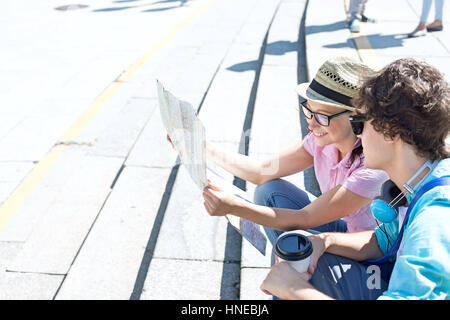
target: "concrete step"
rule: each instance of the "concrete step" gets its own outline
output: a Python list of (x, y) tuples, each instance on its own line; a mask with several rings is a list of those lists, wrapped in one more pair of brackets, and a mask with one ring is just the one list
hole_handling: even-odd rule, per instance
[[(211, 218), (204, 211), (200, 189), (196, 190), (184, 167), (175, 165), (176, 154), (166, 142), (158, 112), (152, 111), (126, 155), (121, 172), (94, 225), (90, 231), (57, 294), (55, 299), (176, 299), (189, 299), (195, 296), (205, 299), (236, 299), (238, 290), (240, 250), (240, 236), (228, 226), (225, 219)], [(250, 59), (257, 58), (260, 44), (248, 38), (248, 29), (259, 25), (261, 35), (268, 29), (262, 27), (265, 21), (252, 13), (258, 1), (250, 1), (241, 7), (242, 13), (232, 15), (233, 3), (220, 2), (211, 8), (208, 15), (200, 18), (186, 30), (184, 36), (190, 36), (192, 41), (178, 42), (171, 50), (175, 67), (166, 62), (165, 66), (143, 68), (130, 85), (137, 88), (134, 95), (136, 102), (149, 104), (153, 110), (156, 104), (149, 87), (154, 88), (157, 77), (177, 96), (192, 103), (198, 109), (201, 103), (200, 116), (208, 117), (208, 110), (213, 115), (210, 123), (217, 124), (219, 118), (223, 124), (236, 122), (235, 114), (240, 114), (243, 121), (249, 96), (238, 92), (250, 91), (253, 80), (251, 74), (232, 71), (227, 68), (241, 62), (244, 55)], [(100, 132), (111, 132), (104, 144), (91, 152), (111, 156), (124, 156), (109, 153), (108, 142), (120, 137), (120, 132), (109, 131), (104, 124), (102, 131), (93, 125), (92, 130), (86, 129), (83, 140), (90, 140)], [(218, 110), (227, 110), (231, 105), (237, 113), (228, 112), (229, 120), (217, 116)], [(186, 286), (186, 279), (196, 279), (191, 290), (179, 291), (179, 287)], [(264, 6), (268, 24), (274, 1), (270, 1)], [(222, 92), (233, 92), (235, 97), (242, 97), (233, 104), (230, 100), (231, 95), (219, 96)], [(234, 132), (230, 141), (239, 141), (242, 124)], [(173, 270), (177, 273), (182, 265), (183, 277), (174, 277), (172, 272), (165, 273), (160, 270)], [(201, 78), (210, 81), (192, 82), (193, 72), (202, 74)], [(194, 50), (186, 49), (184, 43), (197, 44)], [(130, 187), (135, 178), (141, 182)], [(119, 113), (124, 119), (132, 117)], [(204, 43), (209, 39), (215, 39), (210, 43)], [(120, 233), (112, 239), (110, 235)], [(170, 74), (171, 67), (175, 72)]]
[[(300, 50), (299, 34), (302, 18), (307, 1), (281, 1), (268, 33), (258, 85), (250, 132), (250, 138), (249, 155), (259, 160), (275, 154), (298, 143), (302, 138), (298, 109), (298, 99), (295, 89), (298, 82), (297, 73)], [(259, 289), (260, 285), (269, 271), (272, 247), (269, 243), (264, 257), (246, 241), (242, 241), (241, 280), (240, 299), (249, 300), (270, 298)], [(304, 189), (303, 173), (299, 173), (284, 178)], [(248, 183), (249, 194), (253, 194), (255, 186)]]
[[(192, 182), (184, 167), (180, 167), (165, 215), (143, 290), (141, 299), (215, 299), (239, 299), (239, 293), (241, 250), (241, 237), (227, 222), (225, 218), (212, 218), (206, 214), (201, 193)], [(200, 108), (199, 116), (205, 126), (207, 139), (219, 145), (239, 151), (243, 129), (256, 72), (262, 43), (278, 1), (267, 1), (263, 3), (254, 3), (249, 14), (242, 24), (217, 71)], [(180, 276), (173, 276), (177, 270), (177, 266), (182, 269)], [(232, 175), (226, 175), (230, 182), (234, 181)], [(173, 270), (162, 275), (160, 270)], [(254, 37), (248, 37), (251, 32)], [(256, 10), (260, 15), (252, 11)]]
[[(237, 79), (225, 74), (226, 68), (241, 62), (238, 52), (242, 50), (249, 53), (244, 57), (258, 58), (258, 39), (263, 39), (276, 2), (272, 0), (259, 5), (257, 0), (242, 2), (234, 1), (217, 1), (202, 15), (181, 31), (126, 83), (122, 83), (116, 94), (74, 141), (61, 141), (64, 152), (60, 159), (7, 225), (0, 235), (1, 270), (2, 274), (0, 285), (5, 298), (79, 299), (84, 298), (102, 299), (109, 298), (123, 299), (140, 298), (143, 292), (152, 292), (153, 280), (146, 281), (147, 273), (151, 279), (160, 278), (159, 271), (154, 273), (149, 261), (170, 262), (186, 259), (197, 261), (197, 253), (202, 261), (213, 261), (212, 266), (225, 265), (213, 276), (226, 284), (214, 288), (215, 294), (206, 298), (236, 298), (237, 287), (232, 285), (234, 295), (225, 289), (229, 282), (220, 280), (229, 270), (228, 266), (236, 267), (240, 257), (235, 250), (225, 250), (228, 227), (224, 220), (210, 219), (205, 213), (200, 201), (191, 204), (192, 199), (201, 199), (201, 194), (192, 197), (192, 185), (185, 173), (180, 173), (176, 187), (172, 190), (179, 168), (176, 164), (176, 155), (167, 142), (156, 107), (155, 78), (160, 79), (172, 91), (198, 109), (216, 76), (232, 83)], [(229, 90), (236, 91), (236, 85), (250, 86), (241, 79), (250, 79), (247, 74), (229, 70), (229, 75), (234, 73), (244, 76)], [(202, 225), (195, 218), (203, 218), (210, 237), (199, 237)], [(176, 238), (177, 242), (172, 242), (171, 229), (178, 227), (180, 232)], [(177, 221), (182, 208), (187, 210), (184, 220)], [(19, 289), (28, 286), (27, 290), (5, 290), (14, 284)], [(204, 105), (206, 110), (216, 102), (212, 98)], [(172, 191), (181, 201), (170, 201)], [(182, 283), (176, 282), (165, 287), (177, 288)], [(158, 291), (161, 298), (168, 298), (163, 291)], [(208, 241), (212, 239), (218, 239), (212, 247)], [(241, 126), (236, 133), (237, 140), (240, 135)], [(198, 239), (203, 240), (203, 246), (197, 244)], [(211, 285), (207, 278), (203, 286)], [(162, 225), (167, 208), (166, 223)], [(246, 101), (242, 110), (245, 116)], [(219, 86), (215, 90), (227, 88)], [(169, 251), (164, 245), (169, 243)], [(183, 249), (190, 248), (192, 253)]]
[[(250, 141), (250, 154), (259, 157), (278, 151), (298, 141), (301, 134), (296, 111), (295, 78), (298, 31), (305, 0), (252, 0), (244, 3), (231, 1), (218, 1), (163, 48), (128, 81), (121, 83), (118, 91), (73, 141), (59, 141), (57, 148), (64, 151), (57, 162), (0, 234), (0, 298), (11, 299), (251, 299), (262, 297), (259, 285), (269, 266), (269, 255), (263, 257), (252, 247), (222, 218), (211, 218), (205, 212), (201, 195), (183, 167), (178, 165), (176, 154), (166, 141), (156, 102), (155, 79), (159, 79), (177, 96), (192, 103), (206, 127), (208, 140), (234, 151), (247, 152), (243, 131), (256, 129)], [(28, 150), (31, 161), (50, 148), (57, 137), (52, 135), (42, 150)], [(265, 125), (285, 134), (279, 141), (266, 134)], [(30, 170), (35, 163), (22, 162), (17, 172)], [(302, 186), (302, 176), (287, 177)], [(257, 146), (259, 135), (269, 143)], [(254, 186), (246, 185), (251, 198)], [(225, 173), (226, 179), (233, 183), (234, 177)], [(277, 95), (281, 98), (275, 101), (268, 97)]]

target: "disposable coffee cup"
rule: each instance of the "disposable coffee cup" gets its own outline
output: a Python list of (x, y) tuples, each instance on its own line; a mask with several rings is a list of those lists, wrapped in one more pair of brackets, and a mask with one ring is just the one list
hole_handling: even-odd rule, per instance
[(303, 231), (292, 231), (281, 234), (276, 242), (274, 249), (275, 249), (275, 253), (279, 258), (280, 261), (286, 261), (299, 272), (302, 273), (307, 272), (310, 260), (310, 257), (313, 251), (312, 243), (306, 235), (302, 234)]

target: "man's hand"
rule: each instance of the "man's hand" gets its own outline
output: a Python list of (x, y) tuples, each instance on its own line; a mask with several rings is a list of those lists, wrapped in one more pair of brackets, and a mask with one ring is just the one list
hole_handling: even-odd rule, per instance
[(308, 273), (299, 273), (286, 261), (279, 262), (276, 256), (276, 264), (272, 266), (271, 270), (261, 285), (261, 289), (264, 293), (276, 296), (283, 299), (300, 300), (317, 300), (330, 299), (332, 298), (314, 288), (309, 282), (311, 275)]
[(313, 288), (308, 281), (311, 277), (311, 275), (307, 273), (300, 273), (293, 268), (288, 262), (284, 261), (279, 262), (276, 256), (276, 264), (272, 266), (271, 270), (266, 277), (260, 287), (263, 292), (267, 294), (276, 296), (283, 299), (297, 299), (302, 297), (297, 295), (304, 289), (311, 289)]
[(322, 256), (326, 249), (325, 238), (324, 240), (325, 234), (318, 234), (316, 235), (309, 235), (308, 237), (311, 242), (312, 242), (313, 248), (313, 253), (311, 254), (310, 261), (308, 269), (308, 273), (313, 274), (316, 268), (318, 260)]

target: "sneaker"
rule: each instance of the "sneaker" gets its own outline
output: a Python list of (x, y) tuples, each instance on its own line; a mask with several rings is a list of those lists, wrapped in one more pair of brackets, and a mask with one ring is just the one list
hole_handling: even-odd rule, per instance
[(363, 13), (361, 16), (361, 22), (367, 23), (366, 22), (372, 23), (376, 23), (376, 20), (372, 18), (370, 18), (366, 16)]
[(349, 24), (349, 28), (352, 33), (355, 33), (360, 32), (360, 26), (359, 22), (360, 23), (359, 19), (354, 19), (352, 20), (351, 20)]

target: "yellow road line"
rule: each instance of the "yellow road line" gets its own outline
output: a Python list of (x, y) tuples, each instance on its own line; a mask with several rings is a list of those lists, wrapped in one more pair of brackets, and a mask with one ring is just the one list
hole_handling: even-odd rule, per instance
[[(141, 67), (160, 49), (174, 36), (184, 27), (213, 4), (217, 0), (210, 0), (197, 10), (191, 14), (167, 34), (147, 52), (144, 55), (140, 60), (135, 63), (128, 69), (114, 82), (109, 85), (95, 100), (85, 112), (62, 137), (60, 140), (64, 141), (69, 140), (74, 140), (97, 114), (111, 97), (118, 91), (122, 84), (130, 80)], [(0, 232), (4, 229), (7, 224), (31, 194), (38, 186), (54, 165), (61, 156), (68, 148), (68, 146), (62, 145), (55, 145), (33, 169), (0, 208)]]
[(23, 204), (28, 197), (47, 174), (68, 146), (59, 145), (52, 148), (50, 152), (39, 162), (16, 189), (10, 197), (4, 203), (0, 209), (0, 231), (4, 228), (9, 221)]
[(360, 25), (360, 33), (350, 33), (355, 43), (361, 61), (375, 70), (381, 70), (382, 66), (375, 52), (371, 46), (370, 42), (364, 32), (364, 26)]

